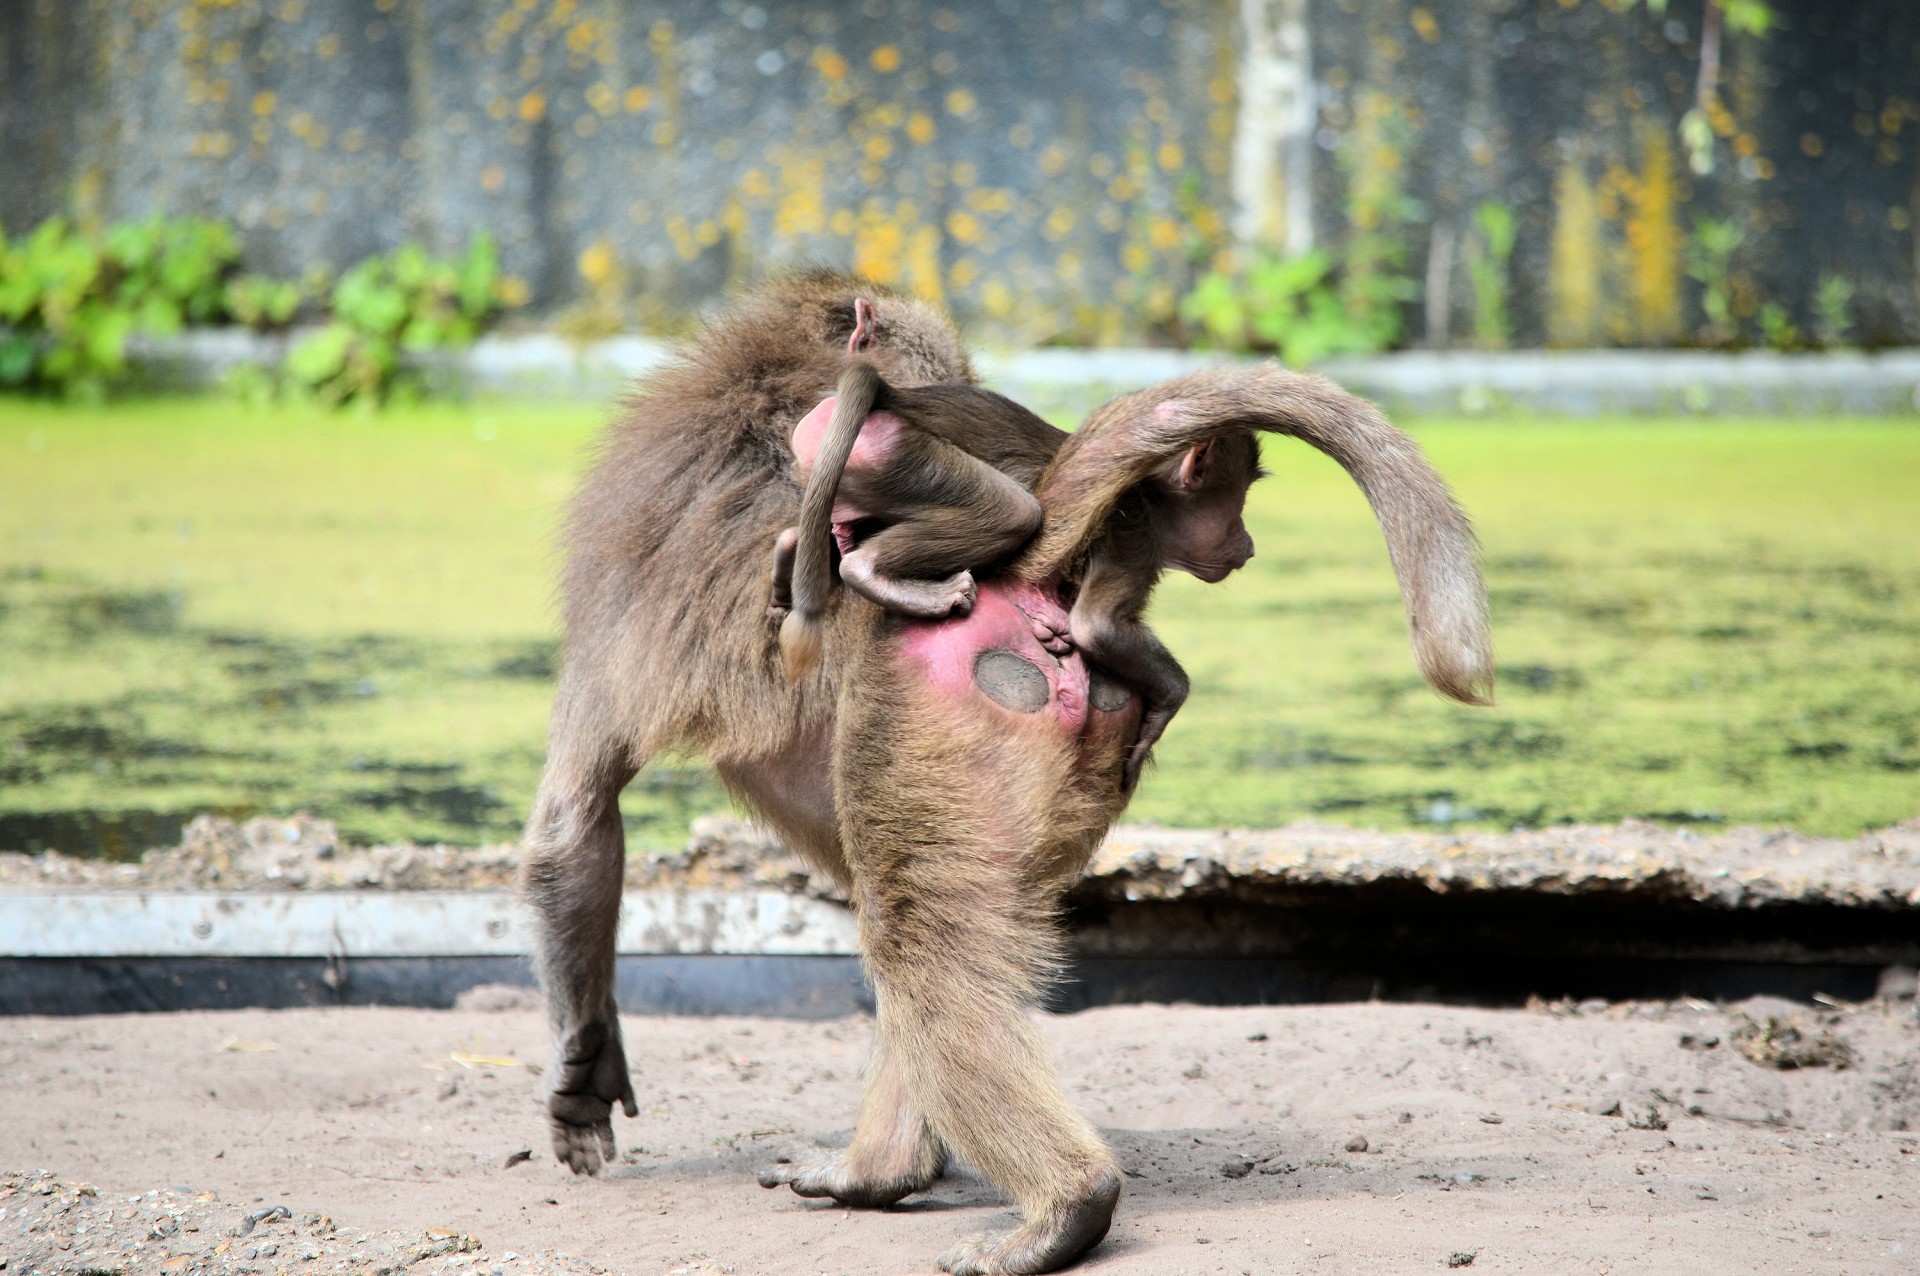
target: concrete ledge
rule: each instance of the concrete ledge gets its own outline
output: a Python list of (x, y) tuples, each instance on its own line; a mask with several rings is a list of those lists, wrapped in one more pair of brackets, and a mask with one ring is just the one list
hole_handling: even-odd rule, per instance
[[(1641, 822), (1509, 832), (1393, 833), (1305, 823), (1272, 830), (1169, 830), (1121, 825), (1107, 837), (1073, 896), (1080, 903), (1189, 902), (1285, 903), (1307, 892), (1385, 887), (1446, 899), (1501, 895), (1627, 900), (1650, 907), (1686, 905), (1733, 913), (1792, 905), (1886, 912), (1910, 918), (1920, 939), (1920, 819), (1847, 839), (1749, 827), (1704, 834)], [(185, 827), (178, 847), (151, 849), (136, 864), (0, 851), (0, 900), (104, 892), (209, 892), (218, 894), (506, 892), (519, 865), (515, 846), (343, 846), (332, 823), (309, 816), (252, 819), (243, 824), (204, 814)], [(685, 851), (631, 857), (625, 871), (629, 901), (667, 891), (688, 899), (736, 900), (769, 895), (845, 903), (841, 888), (750, 823), (722, 815), (696, 819)], [(33, 906), (20, 904), (22, 921), (34, 918)]]
[(1281, 901), (1302, 890), (1396, 885), (1441, 897), (1522, 893), (1541, 896), (1629, 899), (1648, 906), (1687, 905), (1742, 912), (1789, 905), (1885, 910), (1906, 914), (1920, 925), (1920, 820), (1849, 839), (1819, 838), (1786, 831), (1742, 828), (1707, 835), (1634, 821), (1611, 826), (1570, 826), (1518, 832), (1386, 833), (1302, 824), (1274, 830), (1205, 831), (1116, 828), (1098, 852), (1079, 891), (1083, 897), (1117, 902), (1187, 900)]
[[(1388, 958), (1366, 963), (1307, 958), (1135, 957), (1081, 953), (1046, 993), (1044, 1007), (1058, 1014), (1117, 1004), (1275, 1005), (1375, 1001), (1517, 1006), (1537, 998), (1629, 1000), (1689, 997), (1731, 1001), (1761, 994), (1801, 1001), (1866, 1001), (1887, 986), (1879, 968), (1845, 963), (1798, 964), (1539, 958), (1521, 963), (1472, 955), (1414, 962)], [(376, 957), (337, 962), (316, 958), (170, 958), (146, 957), (0, 958), (0, 1015), (68, 1015), (349, 1005), (439, 1008), (538, 1004), (530, 963), (523, 957)], [(615, 996), (623, 1013), (639, 1015), (755, 1015), (828, 1020), (874, 1011), (873, 994), (855, 957), (716, 954), (627, 954), (616, 958)]]
[[(1401, 415), (1472, 415), (1521, 412), (1560, 415), (1906, 415), (1920, 412), (1920, 349), (1874, 353), (1793, 354), (1639, 350), (1471, 352), (1414, 351), (1325, 361), (1314, 369)], [(408, 357), (432, 389), (449, 395), (508, 399), (610, 401), (671, 356), (669, 343), (628, 335), (580, 345), (549, 333), (485, 336), (469, 349)], [(1042, 350), (982, 353), (977, 361), (986, 383), (1042, 412), (1078, 415), (1119, 393), (1234, 359), (1223, 354), (1162, 349)], [(131, 340), (129, 353), (137, 384), (156, 393), (215, 389), (237, 366), (278, 366), (294, 338), (218, 329)]]
[[(0, 954), (17, 957), (315, 957), (335, 960), (400, 957), (521, 956), (533, 947), (531, 920), (509, 891), (408, 891), (404, 892), (131, 892), (0, 894)], [(776, 891), (642, 890), (626, 894), (615, 949), (621, 954), (851, 956), (859, 951), (855, 922), (845, 905)]]
[[(1510, 833), (1392, 834), (1318, 826), (1242, 832), (1115, 829), (1068, 901), (1069, 965), (1047, 1003), (1060, 1010), (1144, 999), (1239, 1004), (1376, 998), (1514, 1005), (1533, 997), (1864, 997), (1920, 967), (1920, 820), (1850, 840), (1746, 829), (1705, 836), (1641, 824)], [(443, 1005), (477, 983), (530, 984), (528, 924), (508, 889), (517, 857), (512, 847), (346, 847), (324, 820), (198, 818), (176, 848), (150, 852), (137, 864), (0, 854), (0, 1013), (341, 1004)], [(621, 1005), (645, 1013), (849, 1014), (867, 1004), (853, 917), (837, 887), (752, 826), (727, 817), (700, 819), (686, 852), (630, 859), (619, 949)]]
[[(20, 958), (0, 956), (0, 1015), (44, 1014), (67, 1015), (354, 1005), (450, 1009), (475, 988), (494, 1006), (507, 994), (515, 1004), (538, 1005), (531, 966), (525, 957), (376, 957), (342, 961), (307, 958), (130, 957)], [(873, 1000), (856, 957), (833, 956), (671, 955), (623, 955), (616, 960), (614, 995), (627, 1014), (760, 1015), (827, 1020), (872, 1011)]]

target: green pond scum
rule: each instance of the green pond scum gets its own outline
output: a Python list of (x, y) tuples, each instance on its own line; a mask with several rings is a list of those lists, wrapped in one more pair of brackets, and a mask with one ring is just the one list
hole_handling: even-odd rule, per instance
[[(1167, 736), (1127, 818), (1178, 826), (1263, 826), (1304, 819), (1377, 827), (1532, 826), (1633, 817), (1701, 825), (1762, 823), (1842, 835), (1920, 815), (1920, 430), (1914, 421), (1434, 421), (1408, 423), (1476, 518), (1485, 546), (1502, 676), (1497, 708), (1451, 706), (1424, 687), (1412, 665), (1384, 546), (1360, 495), (1335, 465), (1302, 445), (1272, 439), (1248, 515), (1260, 552), (1247, 569), (1219, 587), (1170, 576), (1150, 619), (1192, 674), (1195, 693)], [(428, 407), (361, 416), (194, 400), (81, 408), (17, 401), (0, 403), (0, 847), (128, 856), (170, 840), (192, 813), (318, 813), (354, 840), (497, 841), (514, 837), (538, 777), (555, 662), (556, 523), (602, 414), (578, 407)], [(690, 817), (726, 804), (704, 767), (672, 760), (644, 771), (623, 803), (634, 847), (680, 846)]]

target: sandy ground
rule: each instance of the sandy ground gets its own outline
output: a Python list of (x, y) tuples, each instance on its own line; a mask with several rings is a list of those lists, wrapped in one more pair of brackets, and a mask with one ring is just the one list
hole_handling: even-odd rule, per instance
[[(1123, 1007), (1043, 1020), (1071, 1094), (1116, 1146), (1129, 1178), (1114, 1231), (1080, 1270), (1108, 1274), (1478, 1271), (1528, 1273), (1910, 1273), (1920, 1269), (1920, 1135), (1920, 1031), (1910, 999), (1800, 1020), (1806, 1045), (1825, 1032), (1852, 1053), (1852, 1067), (1764, 1068), (1735, 1049), (1740, 1015), (1707, 1005), (1648, 1004), (1503, 1011), (1400, 1005), (1259, 1008)], [(758, 1188), (751, 1173), (785, 1143), (846, 1138), (870, 1023), (628, 1018), (642, 1118), (617, 1121), (625, 1162), (601, 1181), (572, 1179), (546, 1156), (535, 1062), (546, 1054), (537, 1012), (346, 1009), (0, 1021), (0, 1170), (0, 1255), (4, 1272), (310, 1271), (920, 1273), (956, 1235), (1008, 1225), (1011, 1212), (990, 1185), (962, 1174), (893, 1210), (861, 1213)], [(1761, 1021), (1785, 1004), (1741, 1007)]]

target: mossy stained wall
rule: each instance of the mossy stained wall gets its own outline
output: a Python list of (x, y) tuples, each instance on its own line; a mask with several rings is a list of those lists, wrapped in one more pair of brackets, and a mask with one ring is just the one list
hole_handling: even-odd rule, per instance
[[(1288, 225), (1288, 218), (1234, 207), (1234, 190), (1312, 191), (1310, 238), (1339, 252), (1358, 232), (1446, 299), (1434, 312), (1456, 343), (1475, 331), (1474, 260), (1488, 250), (1475, 210), (1496, 203), (1517, 218), (1516, 246), (1496, 272), (1516, 344), (1684, 344), (1701, 339), (1700, 280), (1688, 276), (1688, 244), (1700, 217), (1733, 220), (1744, 233), (1725, 284), (1744, 323), (1771, 301), (1804, 328), (1823, 275), (1854, 283), (1850, 338), (1871, 343), (1920, 339), (1920, 161), (1920, 11), (1905, 0), (1776, 0), (1772, 34), (1726, 36), (1710, 176), (1692, 172), (1676, 126), (1695, 96), (1701, 6), (1676, 0), (1661, 14), (1617, 0), (1305, 0), (1314, 143), (1273, 168), (1284, 180), (1235, 184), (1244, 85), (1266, 51), (1248, 43), (1301, 0), (832, 0), (808, 5), (671, 0), (0, 0), (0, 223), (15, 231), (57, 211), (112, 218), (160, 208), (226, 215), (244, 228), (252, 267), (292, 275), (317, 259), (343, 264), (412, 237), (451, 250), (481, 226), (495, 231), (530, 304), (587, 329), (677, 327), (736, 284), (798, 260), (844, 264), (951, 305), (979, 330), (1015, 340), (1131, 341), (1175, 336), (1174, 301), (1244, 228)], [(1458, 246), (1446, 271), (1428, 270), (1437, 230)], [(1418, 298), (1406, 307), (1413, 340), (1427, 335)]]

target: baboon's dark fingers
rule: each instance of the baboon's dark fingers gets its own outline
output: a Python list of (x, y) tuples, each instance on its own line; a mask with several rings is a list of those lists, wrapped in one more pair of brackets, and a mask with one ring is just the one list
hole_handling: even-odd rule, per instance
[(770, 598), (768, 613), (771, 618), (782, 619), (792, 608), (792, 574), (799, 538), (799, 527), (789, 527), (780, 532), (776, 539), (772, 565)]
[(595, 1022), (584, 1025), (567, 1037), (547, 1101), (556, 1158), (578, 1174), (596, 1174), (603, 1162), (612, 1162), (619, 1155), (611, 1124), (612, 1105), (617, 1101), (628, 1117), (637, 1116), (638, 1109), (618, 1032), (605, 1023)]
[(596, 1120), (589, 1111), (594, 1102), (579, 1096), (556, 1096), (549, 1098), (549, 1110), (552, 1144), (556, 1158), (576, 1174), (589, 1176), (597, 1174), (603, 1162), (611, 1162), (618, 1156), (612, 1131), (610, 1105), (599, 1104), (600, 1114)]

